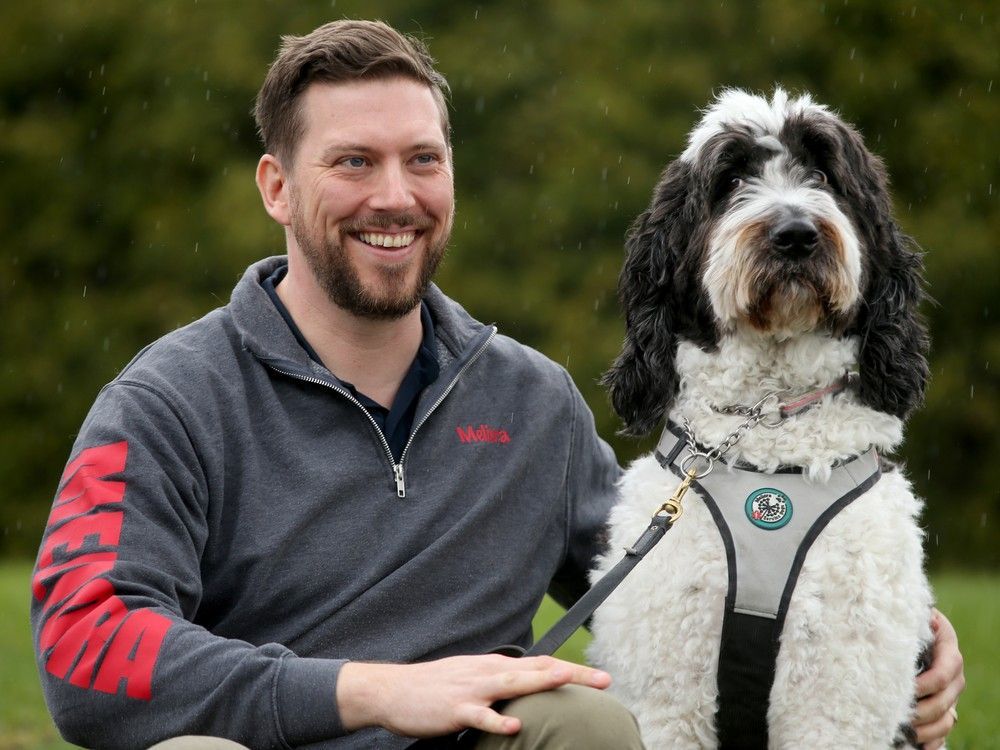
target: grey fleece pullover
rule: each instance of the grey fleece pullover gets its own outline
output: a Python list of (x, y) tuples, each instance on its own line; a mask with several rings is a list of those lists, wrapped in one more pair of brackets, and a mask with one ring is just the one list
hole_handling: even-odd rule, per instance
[(285, 259), (274, 257), (251, 266), (235, 289), (230, 304), (148, 346), (101, 392), (81, 429), (59, 487), (35, 568), (31, 618), (47, 706), (66, 739), (90, 747), (139, 748), (178, 734), (197, 733), (233, 738), (251, 747), (400, 748), (410, 741), (375, 728), (344, 735), (334, 700), (338, 672), (345, 660), (418, 661), (530, 642), (532, 616), (547, 588), (565, 603), (580, 593), (609, 508), (619, 470), (610, 449), (596, 435), (591, 414), (565, 371), (538, 353), (477, 322), (433, 286), (425, 298), (434, 319), (441, 375), (420, 397), (410, 440), (397, 467), (369, 414), (303, 351), (259, 283)]

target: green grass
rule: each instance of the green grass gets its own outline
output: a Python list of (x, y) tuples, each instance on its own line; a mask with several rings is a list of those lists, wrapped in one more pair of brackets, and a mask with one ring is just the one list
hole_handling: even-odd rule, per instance
[[(933, 577), (940, 609), (947, 614), (959, 633), (968, 685), (960, 706), (961, 719), (948, 744), (949, 750), (983, 750), (1000, 746), (1000, 655), (996, 635), (1000, 628), (1000, 575), (948, 573)], [(46, 712), (32, 655), (28, 618), (30, 565), (22, 562), (2, 562), (0, 566), (0, 719), (0, 750), (50, 750), (72, 747), (61, 741)], [(536, 637), (547, 630), (562, 612), (557, 605), (546, 599), (535, 621)], [(556, 655), (572, 661), (583, 661), (583, 652), (589, 639), (581, 630)]]

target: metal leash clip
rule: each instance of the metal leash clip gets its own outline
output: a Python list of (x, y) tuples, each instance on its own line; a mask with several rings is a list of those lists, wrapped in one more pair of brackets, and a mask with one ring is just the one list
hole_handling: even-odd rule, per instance
[(661, 505), (654, 514), (656, 516), (661, 515), (665, 515), (668, 519), (671, 525), (679, 519), (683, 513), (682, 499), (691, 485), (699, 476), (696, 470), (693, 467), (687, 471), (685, 477), (677, 487), (672, 496)]

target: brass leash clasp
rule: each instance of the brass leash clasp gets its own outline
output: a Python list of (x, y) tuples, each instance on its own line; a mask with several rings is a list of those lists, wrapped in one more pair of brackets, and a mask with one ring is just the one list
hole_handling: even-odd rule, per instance
[(685, 477), (677, 487), (671, 497), (663, 503), (657, 511), (655, 515), (664, 514), (668, 519), (672, 525), (683, 514), (682, 500), (687, 491), (698, 476), (696, 467), (693, 466), (687, 470)]

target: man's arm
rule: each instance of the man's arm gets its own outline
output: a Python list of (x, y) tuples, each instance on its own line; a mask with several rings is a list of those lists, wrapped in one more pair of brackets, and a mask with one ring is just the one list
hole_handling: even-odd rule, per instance
[(209, 501), (202, 456), (207, 452), (192, 418), (181, 420), (178, 408), (147, 386), (118, 382), (103, 390), (84, 425), (58, 489), (35, 569), (31, 613), (39, 671), (48, 707), (65, 738), (88, 747), (146, 747), (167, 737), (195, 733), (232, 738), (258, 749), (303, 744), (342, 733), (334, 697), (340, 661), (301, 658), (277, 643), (259, 645), (217, 636), (192, 621), (202, 602), (201, 556), (207, 542)]
[(962, 656), (959, 650), (956, 632), (945, 616), (935, 609), (933, 613), (931, 625), (935, 636), (931, 666), (918, 676), (916, 686), (917, 704), (913, 722), (918, 742), (923, 743), (924, 750), (936, 750), (943, 746), (945, 737), (954, 727), (957, 717), (953, 710), (965, 685)]
[(381, 726), (397, 734), (419, 737), (429, 737), (447, 734), (469, 727), (497, 734), (513, 734), (520, 730), (520, 721), (514, 717), (502, 716), (490, 707), (493, 702), (554, 689), (570, 682), (601, 689), (611, 684), (610, 676), (605, 672), (548, 657), (514, 658), (498, 655), (452, 657), (413, 665), (347, 663), (342, 667), (337, 685), (336, 696), (344, 729), (351, 731), (367, 726)]

